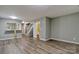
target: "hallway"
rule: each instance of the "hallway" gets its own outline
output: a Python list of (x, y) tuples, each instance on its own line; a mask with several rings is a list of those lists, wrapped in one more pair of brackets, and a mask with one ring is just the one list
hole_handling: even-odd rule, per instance
[[(6, 41), (3, 41), (3, 42), (1, 41), (0, 44), (1, 46), (0, 46), (0, 54), (72, 54), (73, 53), (73, 54), (76, 53), (76, 45), (75, 44), (69, 44), (69, 43), (59, 42), (59, 41), (51, 40), (51, 41), (44, 42), (44, 41), (39, 41), (37, 42), (37, 40), (33, 40), (33, 38), (29, 38), (29, 37), (23, 36), (22, 39), (16, 39), (16, 40), (6, 40)], [(78, 53), (78, 51), (77, 52)], [(2, 42), (2, 43), (1, 42)]]

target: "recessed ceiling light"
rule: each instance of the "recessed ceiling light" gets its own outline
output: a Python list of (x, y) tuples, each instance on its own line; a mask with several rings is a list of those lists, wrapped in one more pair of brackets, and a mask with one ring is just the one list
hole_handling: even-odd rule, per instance
[(12, 19), (17, 19), (19, 17), (13, 16), (8, 16)]

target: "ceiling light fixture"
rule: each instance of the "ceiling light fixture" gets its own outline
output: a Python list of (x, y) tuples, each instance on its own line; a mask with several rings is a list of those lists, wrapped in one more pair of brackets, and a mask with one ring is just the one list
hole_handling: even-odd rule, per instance
[(19, 17), (13, 16), (8, 16), (12, 19), (17, 19)]

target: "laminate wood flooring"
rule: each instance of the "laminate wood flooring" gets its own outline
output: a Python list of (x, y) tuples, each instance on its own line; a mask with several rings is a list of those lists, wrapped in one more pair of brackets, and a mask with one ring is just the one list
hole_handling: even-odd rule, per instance
[(29, 37), (25, 36), (21, 36), (23, 37), (18, 39), (5, 40), (1, 40), (0, 43), (0, 54), (74, 54), (79, 53), (79, 45), (68, 43), (58, 41), (54, 40), (50, 40), (46, 42), (39, 40), (38, 41), (34, 38)]

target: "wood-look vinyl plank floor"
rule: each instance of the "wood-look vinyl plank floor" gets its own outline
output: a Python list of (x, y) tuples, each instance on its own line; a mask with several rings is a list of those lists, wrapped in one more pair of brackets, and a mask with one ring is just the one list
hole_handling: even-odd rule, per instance
[(0, 54), (72, 54), (79, 53), (79, 47), (78, 49), (79, 45), (68, 43), (57, 41), (53, 40), (45, 42), (40, 40), (38, 42), (37, 40), (30, 37), (23, 36), (22, 38), (18, 39), (8, 40), (4, 41), (0, 41)]
[[(62, 53), (60, 54), (65, 53), (69, 53), (63, 50), (59, 49), (55, 48), (57, 47), (50, 46), (52, 45), (45, 43), (47, 42), (41, 42), (41, 40), (39, 45), (34, 47), (34, 46), (30, 46), (33, 45), (35, 43), (33, 42), (34, 40), (33, 41), (29, 39), (29, 41), (26, 39), (27, 40), (23, 39), (25, 40), (24, 43), (26, 40), (26, 44), (29, 44), (29, 46), (33, 47), (30, 49), (29, 48), (30, 52), (32, 48), (33, 49), (32, 53), (33, 51), (37, 51), (38, 54), (39, 52), (43, 54), (44, 53), (50, 53), (48, 54), (57, 53)], [(27, 50), (26, 48), (25, 50)], [(34, 49), (35, 49), (36, 50), (34, 50)]]

